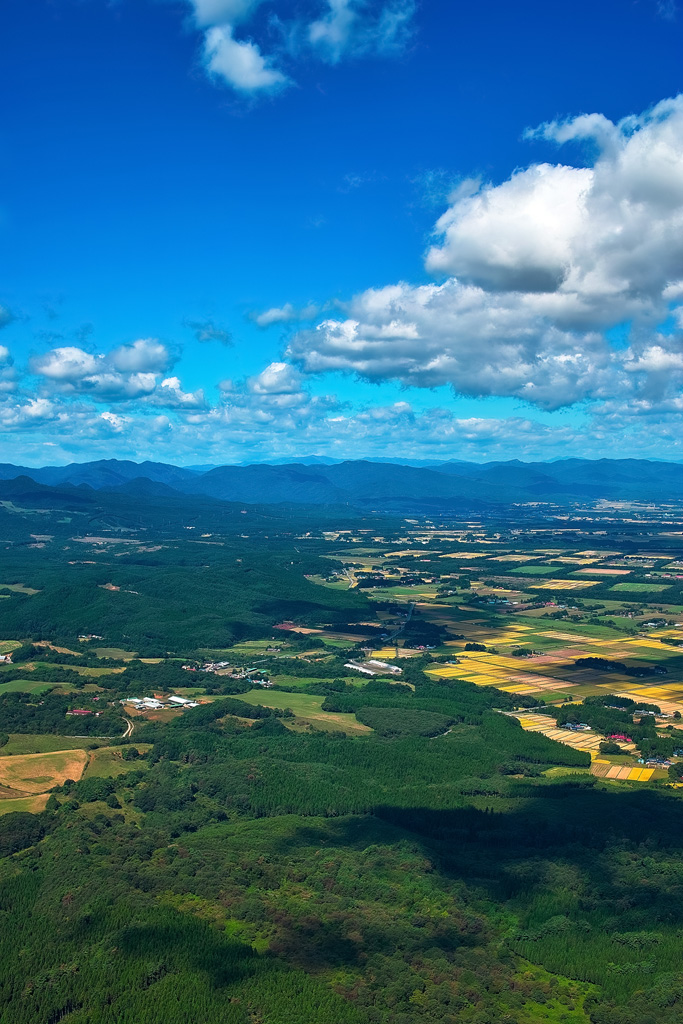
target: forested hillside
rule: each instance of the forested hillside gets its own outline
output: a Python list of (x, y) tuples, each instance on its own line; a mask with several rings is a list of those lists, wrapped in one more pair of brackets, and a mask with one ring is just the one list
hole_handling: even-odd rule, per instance
[[(589, 760), (587, 755), (523, 731), (516, 722), (488, 709), (496, 693), (465, 685), (463, 704), (451, 687), (420, 701), (419, 688), (403, 702), (429, 703), (434, 711), (387, 709), (385, 737), (291, 733), (274, 714), (240, 725), (241, 702), (229, 697), (187, 713), (167, 726), (148, 724), (139, 734), (144, 758), (129, 757), (123, 774), (58, 786), (42, 815), (10, 814), (1, 820), (3, 930), (0, 939), (0, 1021), (24, 1024), (64, 1020), (72, 1024), (215, 1022), (398, 1024), (560, 1020), (604, 1024), (648, 1024), (653, 1004), (663, 1024), (674, 1024), (682, 946), (678, 873), (683, 870), (680, 802), (665, 795), (604, 792), (590, 776), (571, 775)], [(416, 714), (431, 722), (442, 704), (450, 730), (435, 738), (415, 735)], [(374, 685), (355, 696), (379, 723), (382, 705)], [(569, 774), (552, 782), (537, 773), (564, 764)]]

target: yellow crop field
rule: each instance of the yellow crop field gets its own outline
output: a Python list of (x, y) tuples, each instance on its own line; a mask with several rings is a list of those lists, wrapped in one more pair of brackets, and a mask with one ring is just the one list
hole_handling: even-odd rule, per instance
[(602, 737), (590, 730), (579, 732), (557, 728), (553, 720), (544, 715), (521, 713), (516, 715), (523, 728), (529, 731), (539, 732), (559, 742), (577, 749), (586, 751), (592, 754), (597, 752)]
[(590, 565), (600, 560), (596, 558), (573, 556), (562, 556), (554, 559), (554, 561), (570, 565)]
[(490, 558), (490, 552), (474, 551), (461, 551), (454, 553), (443, 553), (438, 557), (445, 558), (471, 559), (484, 558)]
[(608, 762), (600, 760), (595, 760), (591, 766), (591, 773), (596, 776), (613, 780), (635, 782), (645, 782), (649, 781), (654, 773), (653, 769), (642, 768), (625, 765), (613, 765)]
[(579, 634), (562, 632), (554, 630), (548, 630), (550, 631), (545, 631), (540, 634), (542, 636), (568, 641), (572, 641), (580, 643), (597, 643), (596, 638), (587, 637)]
[(516, 562), (518, 563), (530, 561), (533, 556), (521, 554), (506, 554), (497, 556), (490, 557), (489, 561), (502, 562)]
[(569, 590), (581, 589), (597, 585), (601, 582), (597, 580), (567, 580), (551, 579), (540, 583), (532, 583), (528, 584), (531, 588), (536, 589)]

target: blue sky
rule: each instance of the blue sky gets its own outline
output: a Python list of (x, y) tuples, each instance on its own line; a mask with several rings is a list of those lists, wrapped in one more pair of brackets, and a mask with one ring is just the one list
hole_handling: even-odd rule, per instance
[(682, 458), (680, 420), (683, 409), (683, 189), (682, 12), (671, 2), (615, 0), (570, 5), (362, 0), (6, 0), (0, 12), (0, 251), (0, 459), (31, 464), (109, 457), (153, 458), (187, 464), (312, 454), (490, 459), (624, 454)]

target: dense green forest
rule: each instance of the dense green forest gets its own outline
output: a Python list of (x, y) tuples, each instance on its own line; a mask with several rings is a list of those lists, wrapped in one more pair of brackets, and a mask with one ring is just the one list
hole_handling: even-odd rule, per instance
[[(276, 714), (227, 696), (188, 712), (168, 725), (143, 725), (138, 738), (153, 743), (142, 759), (126, 758), (126, 771), (114, 778), (88, 778), (56, 788), (42, 815), (9, 814), (0, 823), (0, 910), (0, 1021), (4, 1024), (129, 1024), (209, 1024), (215, 1021), (273, 1024), (442, 1024), (525, 1024), (536, 1021), (650, 1024), (653, 1006), (662, 1024), (679, 1021), (683, 858), (680, 847), (683, 812), (676, 797), (650, 791), (614, 793), (579, 772), (589, 756), (522, 730), (517, 722), (489, 709), (498, 692), (465, 685), (462, 705), (452, 688), (441, 687), (449, 730), (435, 737), (415, 734), (431, 718), (416, 690), (413, 710), (382, 705), (381, 683), (359, 688), (356, 702), (388, 727), (364, 737), (288, 731)], [(567, 766), (557, 780), (539, 774), (553, 765)], [(239, 724), (248, 707), (252, 726)]]

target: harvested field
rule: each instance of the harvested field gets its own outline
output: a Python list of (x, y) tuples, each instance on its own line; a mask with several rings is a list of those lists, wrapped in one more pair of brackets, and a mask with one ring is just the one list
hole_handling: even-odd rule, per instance
[(17, 812), (27, 812), (37, 814), (44, 810), (48, 799), (48, 793), (33, 796), (5, 799), (0, 799), (0, 816), (10, 813)]
[[(559, 742), (577, 749), (587, 751), (596, 759), (603, 737), (591, 730), (577, 732), (557, 727), (554, 720), (545, 715), (524, 713), (520, 712), (515, 714), (524, 728), (529, 731), (539, 732)], [(635, 750), (635, 744), (620, 744), (624, 751), (631, 752)]]
[(87, 759), (86, 752), (82, 749), (64, 750), (51, 753), (28, 754), (0, 757), (0, 784), (16, 791), (17, 795), (27, 795), (44, 793), (54, 786), (63, 784), (66, 779), (78, 780), (83, 773)]
[(609, 762), (596, 759), (591, 766), (591, 774), (599, 777), (632, 782), (646, 782), (650, 780), (654, 774), (654, 769), (649, 769), (642, 767), (635, 767), (627, 765), (622, 766), (612, 764)]
[(630, 574), (631, 570), (627, 569), (604, 568), (600, 567), (594, 567), (590, 568), (577, 569), (574, 575), (586, 574), (591, 575), (621, 576)]

